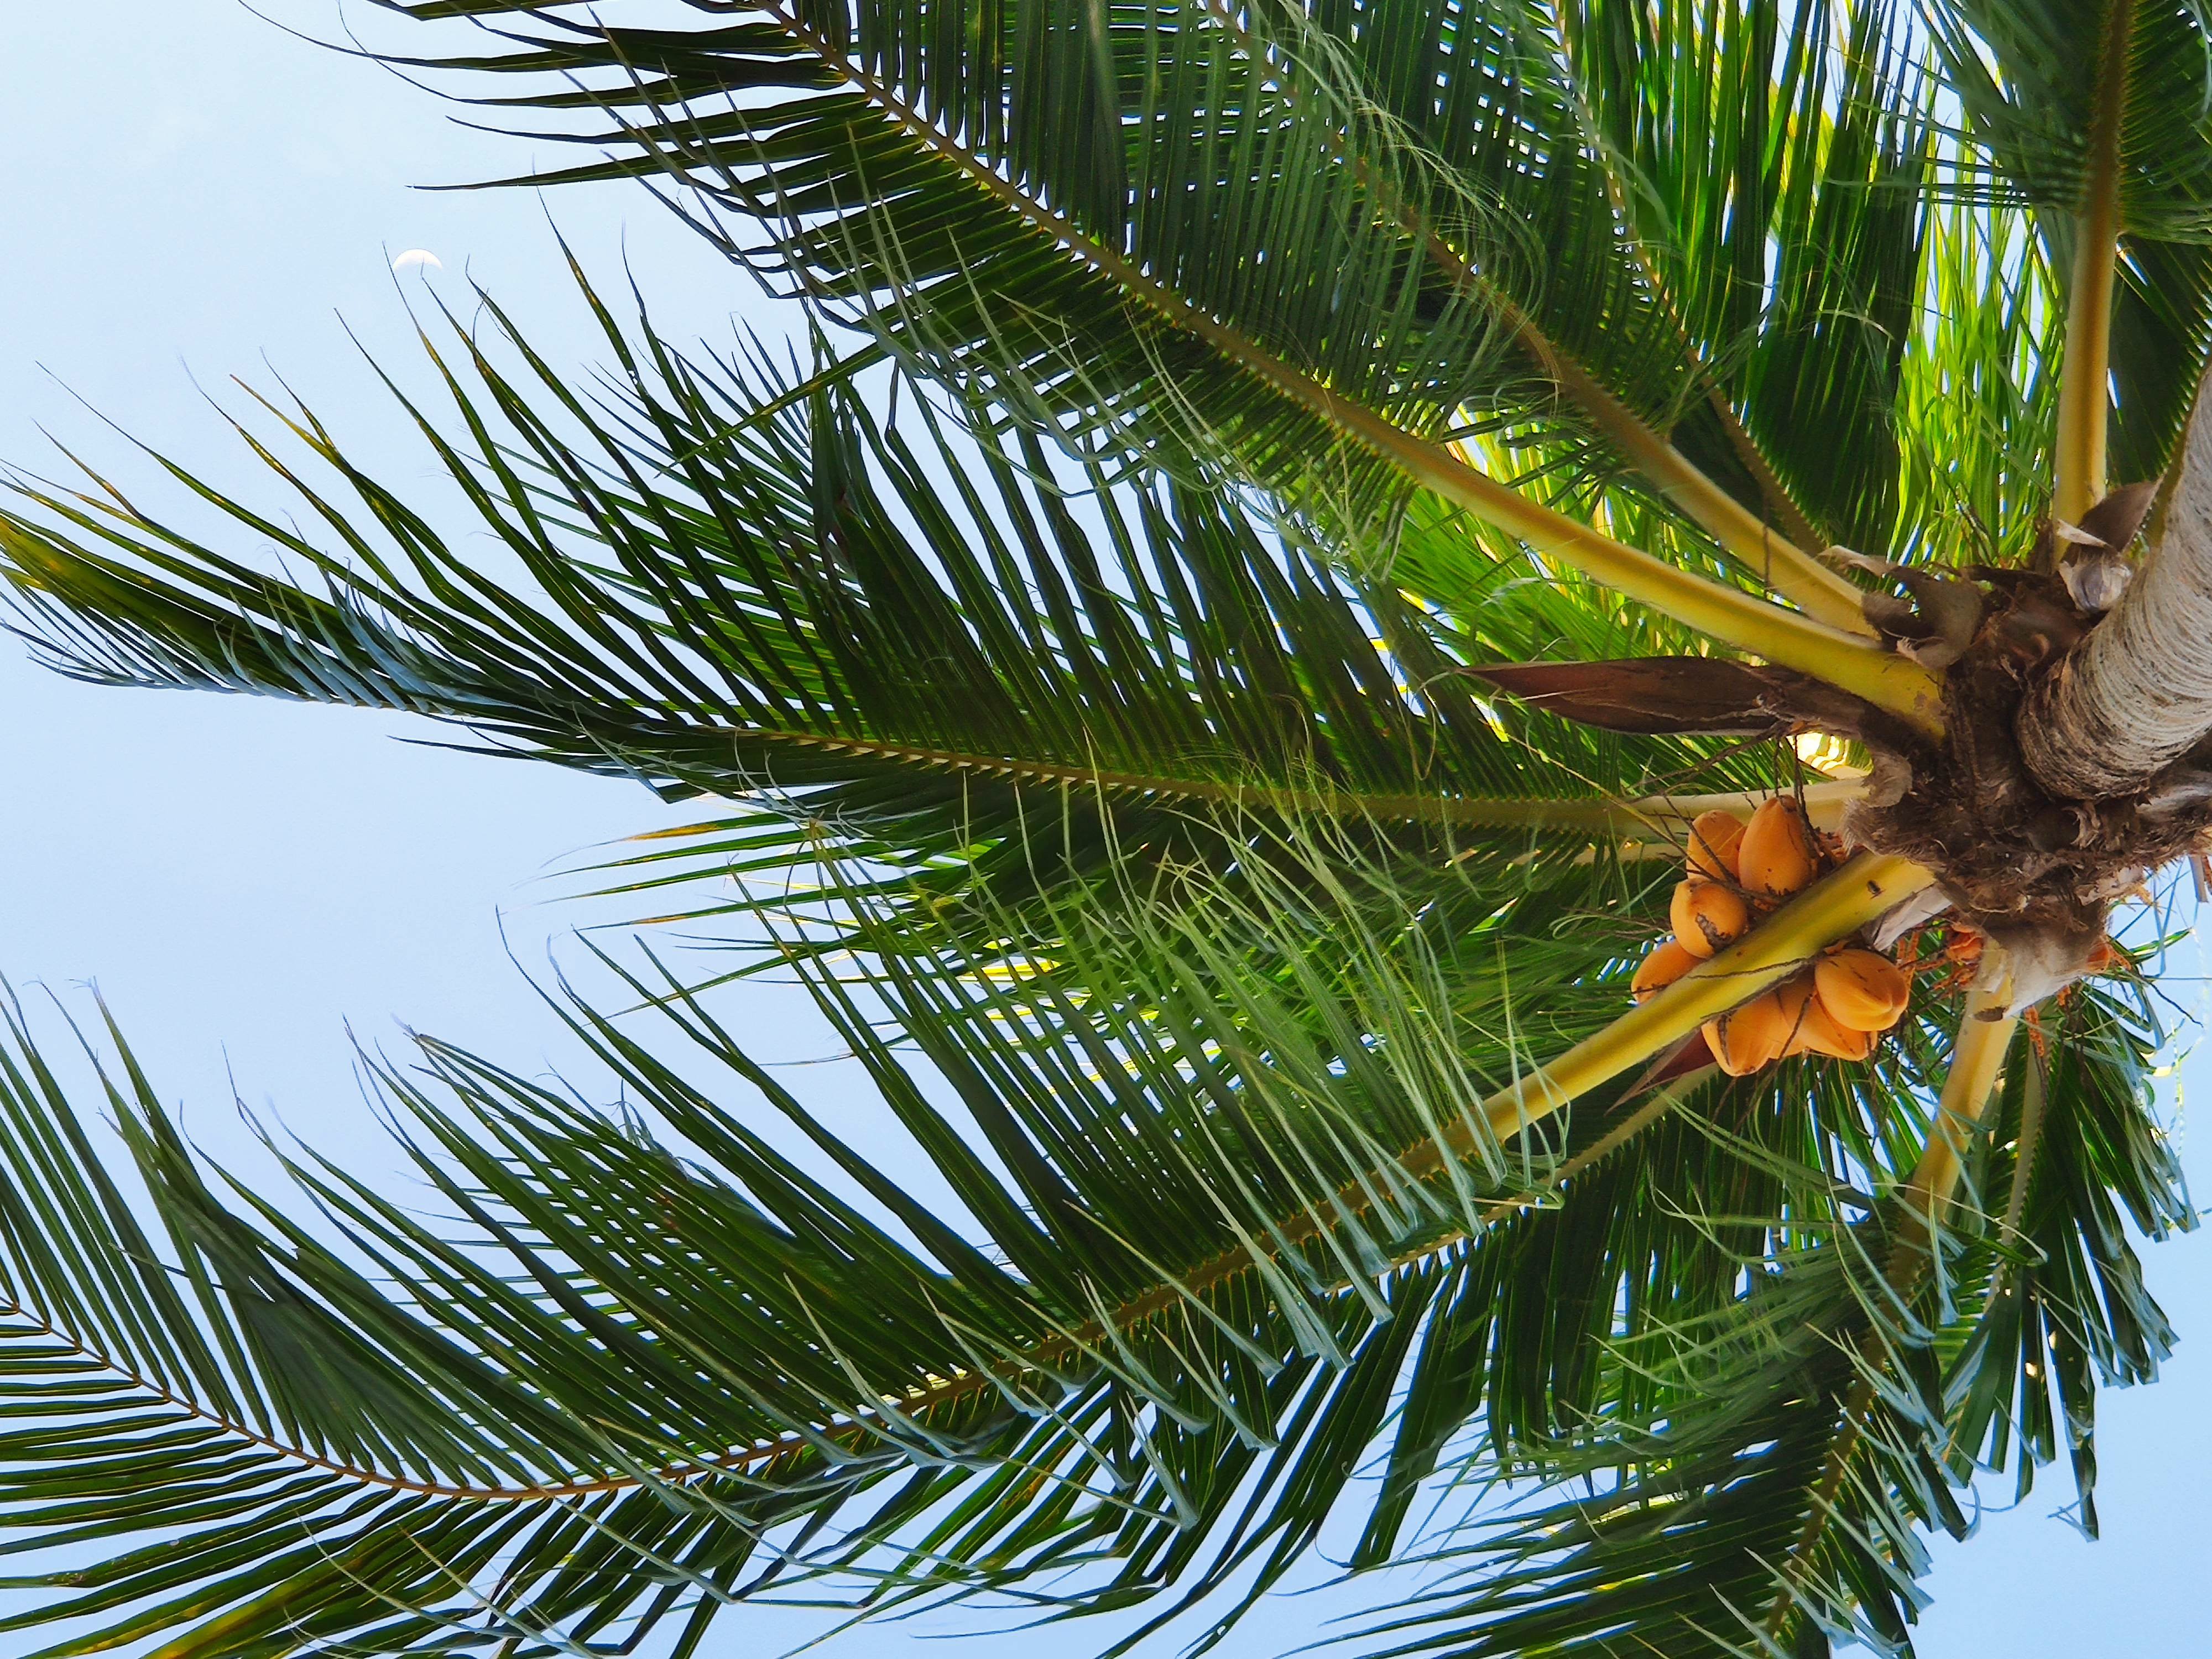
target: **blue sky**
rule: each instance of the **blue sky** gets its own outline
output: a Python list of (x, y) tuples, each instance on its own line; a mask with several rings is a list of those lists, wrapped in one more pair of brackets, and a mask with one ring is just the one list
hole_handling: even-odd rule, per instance
[[(272, 389), (279, 374), (391, 479), (437, 499), (429, 469), (347, 335), (411, 373), (410, 322), (388, 258), (421, 246), (444, 262), (428, 281), (459, 306), (470, 275), (496, 293), (556, 362), (597, 360), (546, 225), (549, 206), (591, 270), (611, 280), (627, 258), (666, 333), (726, 340), (733, 316), (776, 326), (750, 286), (636, 191), (430, 194), (410, 187), (527, 170), (530, 146), (460, 128), (434, 100), (376, 67), (303, 44), (225, 0), (79, 0), (70, 6), (10, 7), (0, 80), (13, 159), (0, 193), (0, 460), (42, 471), (64, 465), (46, 434), (143, 486), (148, 469), (91, 411), (219, 478), (243, 480), (248, 461), (205, 398), (240, 406), (230, 374)], [(398, 1167), (353, 1083), (351, 1040), (390, 1044), (409, 1026), (459, 1040), (526, 1073), (574, 1061), (512, 956), (537, 969), (576, 926), (623, 912), (569, 900), (558, 874), (598, 845), (679, 817), (635, 787), (396, 741), (426, 732), (381, 717), (206, 696), (93, 690), (40, 674), (0, 641), (0, 973), (85, 1006), (79, 987), (96, 981), (195, 1136), (222, 1159), (252, 1171), (258, 1154), (229, 1104), (236, 1095), (363, 1172)], [(2202, 1540), (2202, 1481), (2212, 1462), (2212, 1251), (2200, 1235), (2153, 1250), (2148, 1272), (2185, 1340), (2159, 1387), (2104, 1397), (2099, 1431), (2106, 1541), (2093, 1547), (2052, 1515), (2072, 1494), (2061, 1470), (1963, 1548), (1941, 1545), (1920, 1650), (1926, 1657), (2198, 1650), (2212, 1621)], [(797, 992), (766, 985), (744, 993), (727, 1012), (766, 1058), (805, 1061), (832, 1046)], [(1249, 1622), (1228, 1651), (1273, 1655), (1310, 1641), (1334, 1595), (1278, 1603)], [(713, 1650), (751, 1656), (800, 1636), (798, 1619), (737, 1612)], [(800, 1086), (853, 1123), (867, 1109), (833, 1068), (803, 1068)], [(327, 37), (339, 14), (322, 0), (284, 0), (275, 17)], [(920, 1653), (902, 1626), (845, 1637), (847, 1653)], [(2203, 1062), (2186, 1060), (2167, 1088), (2203, 1087)], [(983, 1642), (984, 1652), (1034, 1652), (1033, 1638)], [(2193, 1010), (2202, 981), (2177, 976), (2172, 993)], [(2180, 1126), (2200, 1191), (2212, 1173)], [(2194, 943), (2176, 957), (2180, 975), (2202, 972)]]

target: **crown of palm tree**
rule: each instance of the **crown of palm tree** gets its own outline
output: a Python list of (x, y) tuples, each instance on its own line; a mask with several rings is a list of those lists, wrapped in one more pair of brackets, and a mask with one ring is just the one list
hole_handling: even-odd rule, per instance
[[(1459, 0), (1157, 4), (694, 1), (678, 26), (623, 27), (617, 9), (448, 0), (391, 9), (483, 31), (398, 61), (458, 75), (483, 118), (580, 146), (556, 181), (634, 178), (811, 319), (813, 361), (678, 350), (579, 280), (617, 370), (586, 388), (538, 356), (502, 313), (424, 337), (446, 404), (404, 403), (497, 553), (465, 556), (298, 403), (267, 403), (254, 449), (307, 507), (306, 531), (167, 465), (224, 527), (210, 543), (109, 486), (21, 486), (0, 539), (37, 650), (67, 674), (411, 710), (518, 751), (713, 804), (600, 874), (755, 947), (741, 963), (794, 967), (962, 1209), (935, 1213), (748, 1058), (691, 975), (623, 969), (659, 1039), (569, 999), (555, 1006), (623, 1088), (611, 1115), (438, 1042), (374, 1078), (452, 1218), (438, 1225), (308, 1153), (286, 1166), (356, 1259), (261, 1195), (210, 1182), (114, 1033), (107, 1088), (145, 1202), (105, 1170), (14, 1008), (0, 1055), (0, 1521), (82, 1562), (0, 1626), (64, 1626), (44, 1654), (696, 1653), (733, 1602), (796, 1583), (878, 1610), (990, 1592), (1060, 1615), (1148, 1606), (1210, 1641), (1338, 1526), (1358, 1528), (1350, 1565), (1441, 1569), (1350, 1638), (1367, 1652), (1815, 1654), (1843, 1638), (1907, 1647), (1926, 1527), (1965, 1530), (1957, 1487), (2015, 1458), (2021, 1490), (2065, 1442), (2090, 1525), (2095, 1389), (2150, 1376), (2172, 1340), (2125, 1237), (2192, 1220), (2150, 1097), (2157, 947), (2107, 941), (2114, 899), (2205, 842), (2212, 438), (2191, 422), (2212, 332), (2212, 53), (2195, 11), (2110, 0), (1997, 5)], [(1644, 1001), (1628, 1000), (1698, 817), (1781, 795), (1837, 841), (1831, 872)], [(1896, 945), (1915, 982), (1905, 1018), (1869, 1055), (1717, 1072), (1699, 1030), (1854, 939)], [(775, 1150), (763, 1106), (842, 1174), (828, 1183)]]

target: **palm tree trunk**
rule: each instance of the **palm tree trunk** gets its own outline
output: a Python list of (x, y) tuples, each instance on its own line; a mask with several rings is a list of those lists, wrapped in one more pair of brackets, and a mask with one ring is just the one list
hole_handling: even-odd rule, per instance
[(2212, 419), (2201, 386), (2160, 535), (2150, 555), (2115, 607), (2022, 705), (2016, 728), (2023, 756), (2038, 781), (2055, 795), (2079, 800), (2133, 795), (2212, 731)]

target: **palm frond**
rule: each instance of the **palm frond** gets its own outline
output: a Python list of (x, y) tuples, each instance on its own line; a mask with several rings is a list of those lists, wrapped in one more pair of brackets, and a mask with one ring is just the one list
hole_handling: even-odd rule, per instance
[[(50, 1650), (73, 1654), (158, 1629), (190, 1653), (289, 1653), (305, 1642), (554, 1653), (589, 1632), (680, 1621), (690, 1642), (718, 1607), (788, 1577), (835, 1571), (878, 1601), (957, 1592), (1088, 1564), (1115, 1577), (1111, 1602), (1188, 1579), (1196, 1596), (1264, 1543), (1285, 1568), (1310, 1540), (1381, 1421), (1422, 1312), (1529, 1160), (1503, 1160), (1478, 1120), (1468, 1157), (1446, 1152), (1425, 1182), (1392, 1177), (1376, 1150), (1437, 1134), (1474, 1079), (1517, 1069), (1510, 1021), (1471, 1070), (1454, 1040), (1483, 1010), (1448, 1006), (1468, 969), (1433, 959), (1417, 935), (1378, 936), (1341, 904), (1303, 902), (1273, 926), (1333, 913), (1352, 957), (1297, 936), (1294, 980), (1276, 986), (1211, 930), (1168, 915), (1193, 995), (1149, 1009), (1113, 1002), (1126, 959), (1075, 960), (1000, 987), (887, 957), (886, 1006), (1010, 1173), (998, 1176), (934, 1107), (850, 988), (813, 975), (824, 1006), (990, 1250), (896, 1188), (757, 1067), (694, 1000), (665, 1005), (703, 1056), (787, 1115), (917, 1243), (905, 1246), (608, 1021), (577, 1008), (573, 1024), (622, 1083), (625, 1110), (611, 1117), (434, 1042), (414, 1073), (378, 1062), (372, 1075), (454, 1221), (429, 1224), (353, 1173), (295, 1155), (285, 1162), (347, 1249), (239, 1188), (227, 1207), (125, 1050), (106, 1094), (166, 1236), (156, 1244), (102, 1170), (57, 1082), (10, 1015), (0, 1267), (15, 1323), (4, 1372), (41, 1441), (38, 1460), (9, 1470), (6, 1518), (39, 1547), (112, 1550), (153, 1526), (188, 1531), (22, 1587), (50, 1592), (11, 1626), (106, 1620)], [(1543, 938), (1568, 884), (1486, 925)], [(1589, 945), (1553, 938), (1562, 981)], [(1231, 1013), (1199, 992), (1231, 981), (1243, 990)], [(141, 1470), (124, 1490), (100, 1478), (120, 1460)], [(1593, 988), (1575, 996), (1596, 1021), (1612, 998)], [(1131, 949), (1101, 926), (1087, 950)]]
[[(599, 1632), (635, 1639), (665, 1623), (690, 1652), (715, 1610), (784, 1577), (837, 1565), (859, 1590), (891, 1596), (1006, 1577), (994, 1555), (1012, 1543), (1019, 1571), (1075, 1566), (1149, 1540), (1121, 1575), (1138, 1593), (1180, 1571), (1282, 1420), (1325, 1443), (1376, 1406), (1332, 1407), (1330, 1369), (1297, 1345), (1272, 1357), (1265, 1301), (1192, 1302), (1195, 1326), (1000, 1375), (1005, 1358), (1050, 1346), (1052, 1289), (1025, 1287), (908, 1205), (923, 1253), (899, 1246), (694, 1091), (587, 1021), (633, 1092), (633, 1115), (611, 1120), (433, 1043), (422, 1081), (386, 1068), (380, 1082), (416, 1134), (419, 1166), (463, 1224), (459, 1243), (330, 1166), (294, 1163), (293, 1173), (380, 1278), (368, 1279), (267, 1203), (223, 1207), (128, 1061), (110, 1097), (167, 1235), (166, 1252), (139, 1233), (18, 1024), (8, 1068), (7, 1389), (22, 1430), (6, 1479), (6, 1520), (33, 1546), (86, 1553), (161, 1534), (93, 1567), (15, 1583), (41, 1594), (9, 1627), (68, 1621), (82, 1632), (44, 1651), (76, 1655), (159, 1632), (178, 1653), (280, 1654), (324, 1643), (350, 1651), (567, 1652)], [(1412, 1322), (1440, 1270), (1428, 1267), (1324, 1302), (1301, 1334), (1339, 1358), (1403, 1338), (1362, 1335), (1401, 1306)], [(1107, 1242), (1076, 1231), (1057, 1280), (1069, 1324), (1087, 1319), (1080, 1264)], [(690, 1164), (647, 1136), (646, 1113), (707, 1157)], [(971, 1198), (989, 1181), (972, 1158), (951, 1158), (945, 1170)], [(102, 1477), (121, 1461), (139, 1472), (122, 1487)]]
[(596, 404), (573, 393), (495, 309), (522, 379), (458, 332), (459, 365), (431, 349), (453, 418), (405, 404), (447, 476), (526, 580), (495, 580), (399, 495), (362, 472), (309, 410), (279, 414), (329, 483), (248, 439), (327, 542), (169, 467), (218, 520), (307, 574), (283, 575), (143, 509), (100, 478), (76, 495), (33, 486), (0, 536), (41, 650), (63, 672), (108, 683), (203, 687), (410, 710), (459, 724), (503, 749), (647, 782), (665, 795), (759, 802), (732, 827), (708, 827), (681, 849), (681, 871), (768, 882), (823, 854), (868, 860), (927, 918), (981, 883), (1006, 900), (1091, 872), (1123, 849), (1227, 864), (1246, 854), (1240, 817), (1333, 813), (1443, 857), (1468, 846), (1585, 845), (1623, 827), (1664, 837), (1634, 803), (1656, 789), (1759, 787), (1777, 778), (1770, 760), (1688, 740), (1622, 740), (1495, 708), (1457, 668), (1474, 653), (1554, 640), (1579, 608), (1505, 558), (1450, 599), (1482, 631), (1471, 641), (1388, 581), (1358, 580), (1261, 531), (1232, 495), (1054, 467), (1033, 441), (1006, 446), (955, 428), (909, 384), (898, 422), (869, 413), (877, 387), (830, 373), (791, 386), (759, 361), (690, 359), (618, 326), (585, 286), (625, 376)]
[(1656, 1329), (1623, 1360), (1645, 1367), (1668, 1401), (1664, 1431), (1597, 1419), (1578, 1433), (1579, 1447), (1561, 1463), (1586, 1491), (1465, 1527), (1432, 1552), (1438, 1564), (1459, 1569), (1436, 1589), (1395, 1607), (1361, 1644), (1395, 1656), (1439, 1651), (1480, 1655), (1644, 1649), (1681, 1656), (1826, 1653), (1832, 1636), (1848, 1636), (1891, 1651), (1907, 1638), (1924, 1551), (1916, 1533), (1931, 1522), (1963, 1533), (1966, 1522), (1926, 1448), (1934, 1416), (1915, 1371), (1875, 1401), (1863, 1474), (1825, 1498), (1838, 1512), (1816, 1570), (1798, 1585), (1791, 1644), (1776, 1646), (1759, 1630), (1795, 1531), (1817, 1502), (1832, 1443), (1844, 1431), (1864, 1343), (1908, 1356), (1925, 1345), (1874, 1291), (1880, 1228), (1863, 1222), (1856, 1229), (1808, 1225), (1799, 1245), (1749, 1267), (1753, 1291), (1714, 1317)]
[[(1484, 354), (1400, 337), (1400, 319), (1448, 331), (1461, 314), (1492, 331), (1489, 309), (1437, 274), (1389, 204), (1411, 198), (1376, 148), (1341, 134), (1361, 105), (1289, 94), (1272, 64), (1203, 9), (1098, 28), (1097, 47), (1060, 47), (1049, 8), (1018, 8), (952, 52), (933, 50), (936, 24), (892, 7), (816, 13), (767, 6), (750, 30), (716, 32), (712, 43), (551, 29), (508, 57), (453, 58), (448, 67), (580, 76), (592, 88), (501, 101), (573, 108), (581, 95), (616, 106), (617, 125), (586, 137), (629, 153), (560, 176), (680, 178), (695, 221), (732, 254), (1019, 417), (1065, 434), (1113, 431), (1121, 449), (1170, 462), (1186, 451), (1229, 453), (1235, 469), (1340, 528), (1355, 552), (1412, 486), (1432, 490), (1549, 555), (1723, 640), (1851, 684), (1913, 718), (1928, 686), (1787, 613), (1754, 605), (1530, 504), (1435, 443), (1472, 406)], [(1054, 170), (1124, 181), (1104, 198)], [(1086, 115), (1111, 89), (1119, 114), (1099, 132)], [(1848, 617), (1848, 589), (1814, 583)], [(1515, 27), (1507, 29), (1505, 72), (1518, 73)], [(1420, 285), (1441, 284), (1441, 301), (1417, 302)]]
[(1898, 460), (1887, 426), (1921, 276), (1924, 193), (1932, 134), (1930, 83), (1917, 71), (1893, 9), (1881, 5), (1804, 6), (1786, 15), (1774, 9), (1703, 3), (1644, 6), (1591, 3), (1564, 9), (1565, 61), (1575, 96), (1595, 131), (1592, 144), (1649, 277), (1745, 435), (1737, 441), (1713, 409), (1687, 410), (1681, 441), (1716, 469), (1747, 447), (1801, 504), (1826, 541), (1883, 546), (1893, 523)]
[[(9, 1079), (5, 1273), (39, 1399), (58, 1345), (71, 1385), (38, 1409), (73, 1413), (94, 1393), (117, 1426), (81, 1443), (90, 1495), (42, 1508), (51, 1456), (21, 1474), (18, 1519), (43, 1544), (129, 1546), (148, 1516), (209, 1515), (190, 1537), (33, 1586), (54, 1592), (19, 1622), (108, 1618), (84, 1644), (129, 1627), (190, 1632), (180, 1651), (289, 1652), (306, 1639), (374, 1644), (422, 1637), (551, 1653), (574, 1625), (686, 1619), (787, 1578), (832, 1575), (877, 1604), (972, 1592), (1073, 1567), (1109, 1576), (1108, 1606), (1176, 1587), (1202, 1599), (1263, 1547), (1268, 1583), (1305, 1550), (1382, 1426), (1394, 1392), (1460, 1360), (1414, 1330), (1462, 1268), (1569, 1206), (1652, 1115), (1618, 1115), (1633, 1093), (1594, 1073), (1575, 1116), (1527, 1085), (1532, 1052), (1614, 1023), (1626, 960), (1579, 912), (1584, 869), (1447, 866), (1419, 893), (1340, 840), (1307, 849), (1308, 883), (1203, 884), (1204, 901), (1072, 916), (1058, 961), (997, 976), (891, 951), (866, 985), (806, 974), (884, 1103), (956, 1196), (957, 1214), (922, 1206), (767, 1077), (692, 997), (665, 987), (655, 998), (703, 1060), (787, 1117), (884, 1219), (797, 1169), (730, 1109), (602, 1017), (572, 1008), (571, 1024), (623, 1085), (614, 1117), (433, 1042), (415, 1073), (379, 1062), (371, 1073), (453, 1222), (428, 1224), (355, 1174), (295, 1155), (286, 1163), (347, 1250), (240, 1188), (226, 1208), (125, 1054), (108, 1097), (167, 1237), (139, 1234), (17, 1021)], [(1615, 1189), (1572, 1221), (1633, 1239), (1581, 1304), (1548, 1313), (1524, 1280), (1518, 1317), (1565, 1322), (1540, 1344), (1571, 1400), (1587, 1389), (1571, 1333), (1613, 1304), (1606, 1278), (1663, 1270), (1685, 1247)], [(97, 1483), (100, 1469), (168, 1446), (192, 1446), (166, 1507)], [(1523, 1407), (1547, 1420), (1559, 1405), (1513, 1360)], [(929, 1103), (915, 1057), (960, 1103), (957, 1120)]]
[(2142, 999), (2085, 990), (2057, 1014), (2048, 1062), (2030, 1052), (2013, 1070), (1977, 1176), (1983, 1203), (1993, 1219), (1984, 1245), (1994, 1259), (1990, 1291), (1947, 1376), (1954, 1460), (1962, 1466), (1972, 1457), (2001, 1472), (2017, 1456), (2015, 1490), (2025, 1497), (2038, 1466), (2067, 1452), (2075, 1477), (2079, 1524), (2095, 1534), (2095, 1389), (2153, 1381), (2174, 1339), (2166, 1316), (2148, 1293), (2125, 1225), (2154, 1240), (2197, 1224), (2173, 1147), (2145, 1109), (2160, 1033)]
[[(775, 1164), (757, 1158), (766, 1207), (609, 1121), (444, 1050), (426, 1056), (458, 1105), (491, 1114), (465, 1128), (445, 1115), (414, 1119), (459, 1167), (422, 1155), (421, 1169), (476, 1226), (458, 1243), (334, 1169), (293, 1166), (368, 1266), (366, 1273), (264, 1200), (225, 1207), (125, 1050), (101, 1080), (161, 1231), (149, 1237), (107, 1174), (11, 1002), (0, 1080), (6, 1164), (4, 1384), (19, 1430), (3, 1482), (12, 1550), (61, 1548), (98, 1565), (15, 1580), (15, 1632), (63, 1620), (76, 1629), (42, 1653), (81, 1655), (159, 1633), (175, 1654), (277, 1655), (328, 1642), (389, 1652), (423, 1641), (514, 1652), (566, 1652), (560, 1630), (702, 1624), (777, 1519), (836, 1507), (906, 1461), (880, 1447), (799, 1455), (787, 1482), (748, 1477), (744, 1449), (854, 1396), (826, 1352), (794, 1374), (781, 1368), (812, 1343), (808, 1304), (858, 1271), (886, 1291), (904, 1274), (908, 1306), (963, 1318), (953, 1282)], [(623, 1236), (595, 1235), (599, 1264), (643, 1249), (664, 1274), (659, 1309), (618, 1304), (566, 1249), (585, 1239), (582, 1192), (627, 1218)], [(675, 1304), (713, 1282), (717, 1316), (749, 1336), (719, 1355), (705, 1329), (659, 1330)], [(974, 1410), (939, 1425), (939, 1443), (1004, 1434)], [(386, 1073), (392, 1099), (428, 1108), (422, 1086)], [(992, 1270), (967, 1257), (959, 1268), (990, 1300)]]

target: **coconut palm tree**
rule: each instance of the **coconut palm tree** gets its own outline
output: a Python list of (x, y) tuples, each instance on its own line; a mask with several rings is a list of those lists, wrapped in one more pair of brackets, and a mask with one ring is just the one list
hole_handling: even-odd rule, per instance
[[(2128, 1243), (2192, 1218), (2150, 1097), (2164, 924), (2148, 884), (2204, 854), (2212, 804), (2212, 420), (2196, 410), (2212, 333), (2212, 52), (2196, 10), (2122, 0), (1190, 2), (715, 0), (629, 27), (619, 8), (434, 0), (410, 72), (450, 76), (481, 118), (580, 147), (552, 182), (633, 178), (810, 319), (812, 358), (678, 349), (590, 288), (613, 372), (576, 384), (498, 311), (424, 331), (441, 404), (404, 401), (474, 518), (470, 551), (288, 398), (240, 428), (304, 510), (295, 521), (171, 466), (211, 532), (108, 485), (22, 485), (1, 543), (35, 649), (66, 674), (414, 711), (495, 750), (635, 779), (701, 813), (600, 874), (729, 945), (703, 979), (659, 951), (617, 963), (651, 1026), (555, 999), (623, 1091), (607, 1111), (438, 1042), (371, 1071), (443, 1218), (301, 1152), (287, 1165), (323, 1224), (210, 1174), (115, 1038), (106, 1095), (143, 1192), (105, 1169), (17, 1017), (0, 1072), (4, 1520), (69, 1563), (8, 1626), (61, 1625), (49, 1653), (695, 1653), (786, 1586), (875, 1611), (983, 1595), (1058, 1616), (1128, 1607), (1210, 1641), (1330, 1534), (1353, 1570), (1426, 1562), (1349, 1640), (1367, 1652), (1815, 1655), (1843, 1638), (1906, 1648), (1928, 1528), (1964, 1529), (1960, 1487), (2008, 1464), (2022, 1492), (2064, 1444), (2091, 1527), (2096, 1388), (2150, 1377), (2172, 1340)], [(714, 1012), (761, 965), (797, 971), (961, 1209), (925, 1205), (750, 1058)]]

